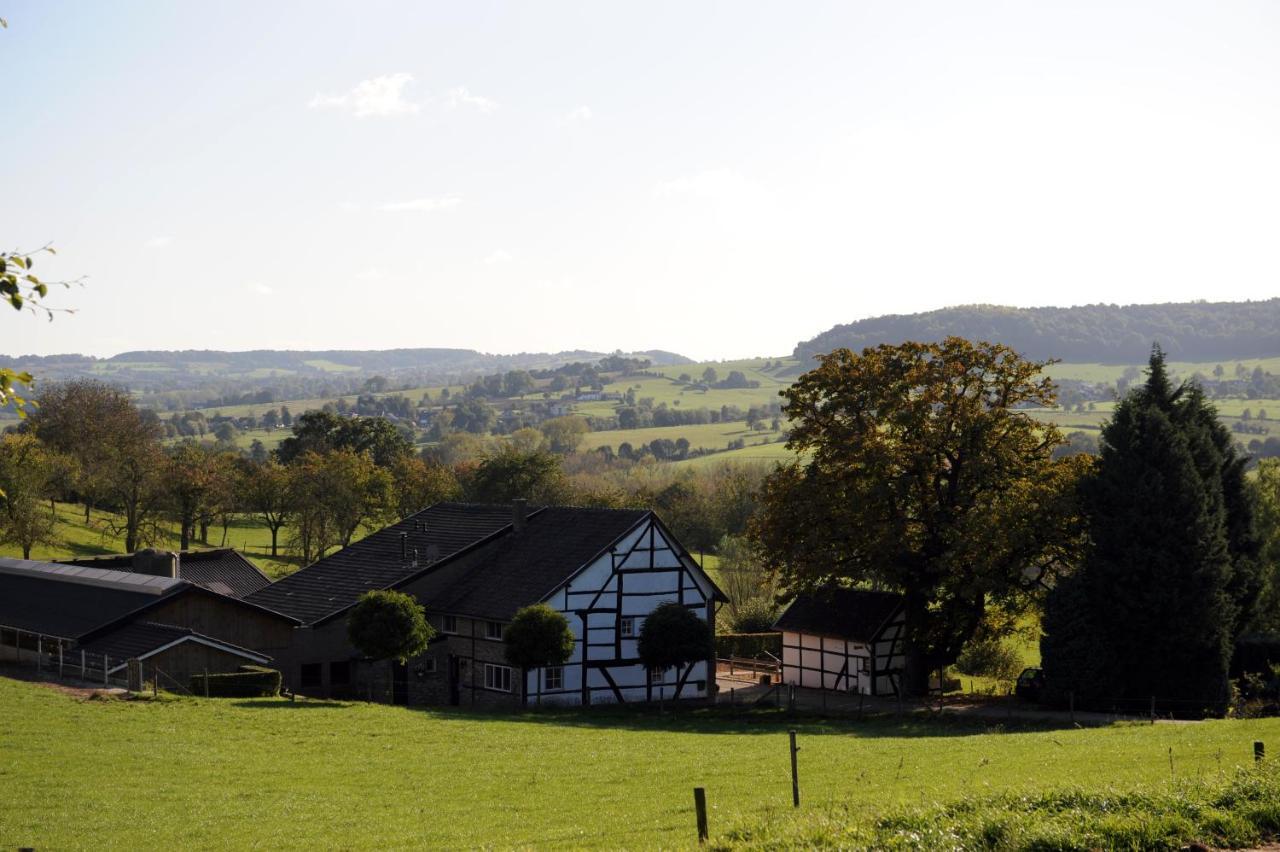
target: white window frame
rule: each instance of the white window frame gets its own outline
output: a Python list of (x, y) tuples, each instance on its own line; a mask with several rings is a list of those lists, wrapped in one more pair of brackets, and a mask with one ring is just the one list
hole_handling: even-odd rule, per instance
[(563, 689), (563, 682), (564, 666), (553, 666), (543, 669), (544, 683), (543, 689), (549, 691)]
[(621, 638), (635, 638), (638, 634), (636, 630), (636, 618), (632, 616), (620, 618), (620, 634)]
[(649, 672), (649, 685), (662, 685), (665, 681), (665, 677), (666, 669), (652, 668), (648, 670)]
[(485, 662), (484, 667), (484, 679), (485, 689), (508, 693), (512, 691), (512, 667)]
[(503, 637), (504, 627), (503, 623), (492, 621), (485, 621), (485, 638), (489, 640), (501, 641)]
[(442, 623), (441, 632), (447, 634), (458, 634), (457, 623), (457, 617), (453, 615), (442, 615)]

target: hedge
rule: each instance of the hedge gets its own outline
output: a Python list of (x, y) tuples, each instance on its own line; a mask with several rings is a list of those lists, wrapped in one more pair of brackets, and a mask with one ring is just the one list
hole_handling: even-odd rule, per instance
[(259, 666), (243, 665), (237, 672), (231, 673), (204, 674), (192, 676), (190, 685), (191, 691), (195, 696), (224, 697), (268, 697), (278, 695), (282, 684), (282, 675), (278, 670)]
[(765, 633), (734, 633), (720, 634), (715, 636), (717, 658), (740, 657), (750, 658), (763, 657), (766, 652), (780, 659), (782, 651), (782, 639), (780, 633), (769, 632)]

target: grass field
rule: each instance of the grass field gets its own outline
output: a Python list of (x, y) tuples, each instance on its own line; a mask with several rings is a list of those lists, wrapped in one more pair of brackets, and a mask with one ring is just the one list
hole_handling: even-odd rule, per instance
[[(89, 523), (85, 523), (83, 505), (59, 503), (55, 507), (58, 519), (54, 534), (56, 545), (41, 545), (34, 548), (31, 555), (35, 560), (87, 557), (124, 552), (123, 537), (109, 533), (108, 524), (115, 519), (106, 512), (92, 510)], [(286, 530), (281, 531), (281, 558), (273, 560), (269, 556), (270, 533), (263, 525), (250, 519), (237, 518), (229, 525), (224, 543), (221, 525), (210, 526), (210, 543), (192, 542), (193, 549), (227, 546), (247, 552), (248, 557), (265, 572), (272, 577), (292, 572), (299, 567), (295, 560), (285, 555), (283, 546)], [(176, 523), (160, 522), (159, 535), (153, 546), (177, 549), (180, 543), (180, 536)], [(0, 556), (20, 557), (22, 552), (13, 545), (0, 544)]]
[(751, 445), (762, 440), (775, 441), (779, 435), (768, 428), (757, 430), (749, 430), (745, 421), (735, 422), (592, 432), (585, 435), (580, 451), (592, 450), (602, 446), (608, 446), (616, 450), (621, 443), (628, 442), (636, 448), (655, 440), (666, 439), (674, 441), (682, 437), (689, 441), (691, 449), (725, 450), (730, 442), (740, 439)]
[[(0, 847), (72, 848), (273, 847), (299, 848), (522, 847), (538, 845), (607, 848), (693, 847), (692, 786), (706, 787), (713, 838), (749, 840), (776, 820), (821, 819), (823, 837), (838, 838), (831, 814), (853, 823), (898, 809), (1007, 793), (1028, 796), (1069, 789), (1108, 793), (1169, 793), (1193, 779), (1217, 779), (1252, 761), (1252, 741), (1280, 742), (1280, 720), (1218, 721), (1192, 725), (1127, 724), (1098, 729), (1008, 730), (958, 722), (874, 720), (858, 723), (785, 720), (766, 710), (738, 721), (713, 711), (636, 709), (494, 715), (307, 701), (243, 700), (80, 701), (37, 685), (0, 680)], [(791, 814), (787, 727), (799, 729), (802, 809)]]

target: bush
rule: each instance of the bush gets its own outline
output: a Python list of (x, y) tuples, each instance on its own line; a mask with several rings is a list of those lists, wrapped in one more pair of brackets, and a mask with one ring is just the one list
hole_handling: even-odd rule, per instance
[(423, 652), (435, 632), (426, 620), (424, 610), (411, 595), (396, 591), (383, 590), (366, 592), (351, 611), (348, 620), (348, 637), (352, 645), (369, 658), (376, 660), (393, 658), (402, 662)]
[(639, 656), (647, 668), (663, 670), (710, 658), (714, 653), (713, 637), (708, 624), (685, 607), (677, 603), (670, 602), (658, 605), (643, 622), (638, 643)]
[(777, 606), (766, 598), (753, 598), (738, 606), (730, 621), (730, 626), (735, 633), (767, 633), (771, 631), (778, 615)]
[(1016, 679), (1022, 668), (1022, 663), (1017, 653), (996, 638), (973, 639), (964, 647), (955, 664), (956, 670), (967, 675), (992, 678), (998, 680), (1007, 681)]
[(223, 697), (268, 697), (278, 695), (281, 687), (282, 677), (278, 670), (258, 666), (246, 665), (240, 667), (239, 671), (232, 673), (203, 674), (192, 676), (190, 683), (191, 692), (196, 696)]

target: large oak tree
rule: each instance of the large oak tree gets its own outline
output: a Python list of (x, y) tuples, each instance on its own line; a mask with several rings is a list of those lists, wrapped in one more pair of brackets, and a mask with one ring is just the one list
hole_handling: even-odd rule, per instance
[(935, 344), (909, 343), (865, 349), (860, 355), (843, 348), (819, 358), (819, 365), (783, 392), (785, 415), (794, 423), (788, 445), (800, 457), (768, 477), (751, 531), (788, 592), (813, 591), (835, 585), (863, 585), (899, 591), (905, 598), (907, 631), (904, 688), (911, 695), (925, 691), (929, 672), (953, 662), (993, 607), (1016, 608), (1028, 602), (1046, 573), (1073, 556), (1080, 540), (1073, 485), (1087, 457), (1051, 458), (1063, 438), (1057, 428), (1033, 420), (1026, 408), (1054, 405), (1056, 388), (1041, 372), (1047, 363), (1025, 360), (1008, 347), (952, 337)]

